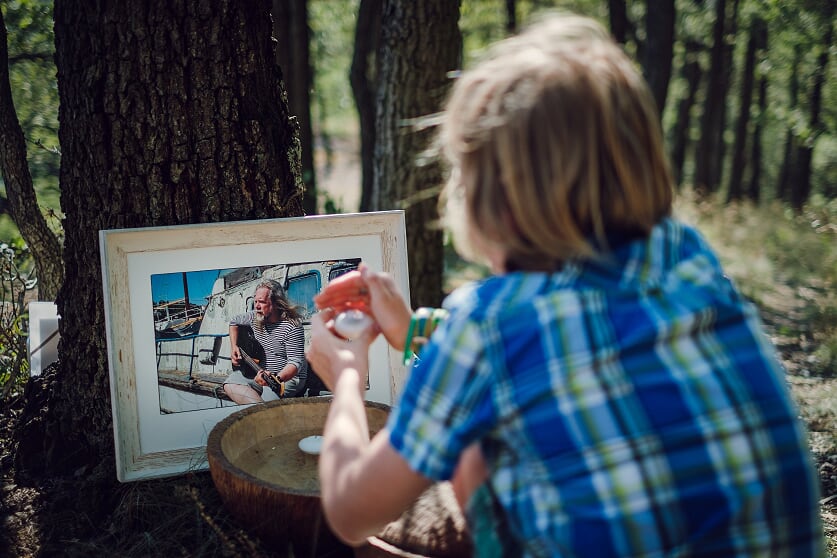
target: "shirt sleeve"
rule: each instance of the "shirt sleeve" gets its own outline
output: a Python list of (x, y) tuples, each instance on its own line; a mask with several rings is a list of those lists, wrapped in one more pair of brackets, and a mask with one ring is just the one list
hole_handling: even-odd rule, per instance
[(422, 350), (420, 359), (411, 370), (398, 406), (392, 412), (388, 424), (391, 444), (415, 471), (435, 480), (446, 480), (450, 478), (463, 450), (489, 430), (494, 424), (496, 415), (491, 397), (492, 375), (488, 347), (492, 335), (485, 324), (452, 316), (436, 330), (428, 343)]
[(305, 360), (304, 341), (304, 328), (300, 325), (292, 325), (288, 331), (285, 341), (286, 348), (287, 363), (291, 363), (296, 365), (298, 370), (302, 370), (303, 364)]
[(240, 326), (249, 325), (252, 323), (252, 319), (249, 313), (243, 313), (245, 314), (234, 315), (230, 320), (230, 325), (235, 326)]

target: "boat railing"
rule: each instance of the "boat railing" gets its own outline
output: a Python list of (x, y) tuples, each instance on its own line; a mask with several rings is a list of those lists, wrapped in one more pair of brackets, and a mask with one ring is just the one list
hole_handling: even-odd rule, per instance
[(161, 330), (168, 326), (179, 324), (196, 320), (202, 317), (204, 310), (203, 306), (189, 303), (182, 299), (176, 300), (154, 306), (155, 325), (156, 329)]
[[(219, 357), (220, 348), (223, 338), (228, 337), (229, 333), (209, 334), (202, 334), (198, 333), (177, 338), (160, 338), (156, 339), (156, 357), (158, 369), (163, 356), (180, 356), (189, 358), (188, 376), (188, 380), (191, 380), (193, 375), (195, 362), (201, 357), (200, 352), (205, 351), (209, 353), (206, 358), (204, 363), (214, 365)], [(163, 352), (163, 345), (168, 343), (177, 342), (181, 347), (184, 341), (190, 341), (190, 349), (189, 353), (181, 352)], [(212, 349), (202, 349), (196, 352), (196, 342), (202, 338), (213, 338)]]

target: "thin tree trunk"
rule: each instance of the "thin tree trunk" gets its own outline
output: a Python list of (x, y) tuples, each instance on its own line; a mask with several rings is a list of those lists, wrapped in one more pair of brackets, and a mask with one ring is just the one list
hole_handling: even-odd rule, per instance
[(298, 123), (301, 148), (302, 177), (305, 187), (303, 207), (306, 214), (317, 214), (317, 197), (316, 174), (314, 159), (314, 144), (311, 117), (311, 97), (310, 92), (313, 86), (313, 74), (310, 62), (310, 38), (307, 7), (307, 0), (273, 0), (273, 22), (274, 36), (277, 40), (275, 49), (277, 62), (282, 70), (291, 114), (295, 117)]
[(727, 195), (727, 202), (740, 200), (744, 195), (743, 177), (746, 165), (747, 144), (749, 133), (753, 89), (755, 80), (755, 66), (757, 52), (763, 49), (766, 33), (766, 23), (761, 19), (757, 17), (752, 21), (746, 50), (744, 67), (740, 89), (739, 113), (735, 131), (735, 136)]
[[(785, 137), (783, 158), (776, 189), (776, 198), (790, 202), (791, 180), (792, 171), (796, 166), (796, 137), (793, 130), (793, 126), (789, 125)], [(793, 112), (799, 104), (799, 91), (800, 87), (799, 76), (799, 70), (803, 54), (801, 45), (797, 44), (794, 47), (794, 55), (788, 85), (789, 111)]]
[(758, 116), (753, 134), (753, 139), (751, 148), (750, 163), (751, 174), (748, 187), (746, 190), (746, 197), (758, 205), (761, 195), (762, 153), (762, 139), (764, 128), (765, 115), (767, 111), (767, 93), (768, 81), (766, 76), (762, 76), (759, 81), (758, 93)]
[(381, 26), (382, 0), (361, 0), (359, 8), (354, 41), (354, 51), (350, 71), (350, 82), (359, 117), (360, 135), (361, 182), (360, 211), (370, 211), (374, 174), (374, 164), (376, 97), (378, 71), (376, 54), (380, 38)]
[[(716, 152), (714, 159), (712, 182), (717, 190), (722, 183), (727, 151), (725, 136), (727, 128), (728, 105), (727, 100), (734, 70), (734, 56), (735, 45), (733, 40), (725, 41), (723, 64), (724, 78), (722, 82), (724, 87), (723, 94), (724, 102), (721, 103), (715, 148)], [(741, 0), (734, 0), (727, 27), (727, 37), (735, 37), (737, 33), (738, 10)]]
[(628, 38), (629, 24), (625, 0), (608, 0), (608, 7), (610, 30), (615, 40), (621, 44), (625, 44)]
[(459, 68), (461, 53), (461, 36), (458, 28), (459, 2), (448, 0), (428, 0), (421, 2), (410, 0), (384, 0), (383, 19), (387, 23), (383, 28), (379, 52), (380, 74), (377, 101), (377, 118), (373, 209), (405, 208), (406, 212), (407, 242), (410, 275), (411, 299), (414, 306), (438, 306), (442, 297), (443, 248), (442, 233), (438, 228), (437, 195), (443, 180), (443, 170), (439, 161), (419, 165), (419, 157), (430, 145), (432, 131), (416, 129), (409, 124), (439, 111), (450, 86), (448, 72)]
[(671, 72), (675, 34), (675, 26), (676, 12), (674, 0), (651, 0), (647, 1), (645, 21), (646, 27), (646, 38), (643, 51), (643, 72), (654, 97), (661, 117), (665, 107)]
[(699, 60), (699, 54), (705, 46), (694, 41), (687, 41), (685, 48), (686, 50), (681, 76), (686, 82), (685, 95), (678, 104), (676, 122), (674, 128), (672, 144), (672, 165), (676, 183), (680, 185), (683, 179), (683, 171), (686, 153), (689, 143), (689, 131), (691, 127), (692, 113), (700, 83), (703, 75)]
[(823, 15), (826, 31), (821, 44), (808, 105), (810, 107), (808, 128), (813, 132), (805, 141), (798, 144), (796, 157), (797, 167), (796, 178), (792, 183), (791, 204), (797, 211), (801, 210), (811, 193), (811, 180), (813, 152), (817, 137), (821, 132), (822, 93), (826, 83), (829, 52), (832, 47), (834, 28), (833, 16), (836, 8), (834, 2), (826, 2), (826, 10)]
[(38, 296), (40, 300), (49, 301), (54, 300), (62, 283), (64, 274), (61, 246), (57, 237), (49, 228), (43, 215), (40, 211), (28, 164), (24, 133), (20, 125), (14, 105), (10, 86), (6, 27), (1, 11), (0, 13), (0, 167), (5, 185), (9, 214), (17, 226), (32, 255), (35, 262), (38, 281)]
[(517, 11), (516, 0), (506, 0), (506, 30), (507, 34), (514, 34), (517, 30)]
[(713, 27), (713, 39), (710, 55), (710, 68), (700, 127), (700, 137), (696, 147), (694, 185), (696, 193), (700, 196), (708, 195), (716, 190), (717, 167), (721, 164), (718, 158), (720, 148), (719, 144), (722, 140), (722, 113), (726, 90), (724, 61), (726, 48), (725, 37), (726, 11), (726, 0), (717, 0), (716, 5), (715, 21)]

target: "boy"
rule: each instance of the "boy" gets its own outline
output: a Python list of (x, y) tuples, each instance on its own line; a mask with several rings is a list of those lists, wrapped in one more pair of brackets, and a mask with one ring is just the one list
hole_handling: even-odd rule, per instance
[(499, 44), (483, 62), (457, 79), (439, 138), (453, 170), (442, 200), (446, 219), (461, 253), (489, 264), (494, 276), (454, 292), (444, 303), (449, 314), (424, 346), (385, 431), (368, 440), (361, 391), (369, 344), (379, 331), (397, 348), (409, 347), (410, 313), (387, 276), (366, 270), (349, 278), (377, 326), (349, 344), (331, 333), (332, 318), (345, 302), (324, 293), (316, 302), (326, 309), (315, 318), (308, 357), (334, 392), (320, 465), (323, 504), (329, 524), (346, 542), (360, 543), (404, 510), (432, 482), (453, 478), (464, 501), (477, 494), (501, 511), (495, 538), (524, 556), (824, 556), (816, 473), (779, 364), (759, 324), (756, 310), (739, 295), (699, 233), (671, 218), (672, 188), (653, 98), (631, 62), (596, 22), (578, 16), (557, 16)]

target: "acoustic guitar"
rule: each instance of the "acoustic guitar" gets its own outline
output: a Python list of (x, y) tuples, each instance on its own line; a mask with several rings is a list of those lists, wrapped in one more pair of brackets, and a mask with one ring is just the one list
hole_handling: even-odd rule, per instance
[(243, 348), (239, 346), (239, 351), (244, 361), (255, 371), (254, 376), (258, 373), (259, 370), (262, 370), (262, 377), (266, 382), (272, 391), (277, 394), (278, 397), (282, 398), (284, 396), (285, 384), (279, 379), (278, 375), (273, 374), (264, 369), (261, 368), (258, 364)]
[(240, 370), (247, 379), (254, 379), (259, 371), (263, 370), (262, 376), (270, 387), (280, 398), (284, 396), (284, 383), (279, 380), (277, 375), (271, 373), (258, 364), (261, 362), (266, 362), (264, 349), (256, 338), (251, 326), (243, 325), (239, 325), (237, 341), (242, 360), (246, 366), (233, 366), (234, 369)]

